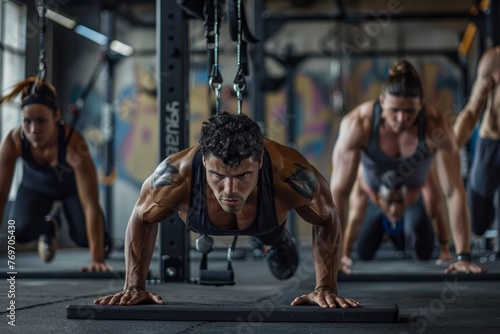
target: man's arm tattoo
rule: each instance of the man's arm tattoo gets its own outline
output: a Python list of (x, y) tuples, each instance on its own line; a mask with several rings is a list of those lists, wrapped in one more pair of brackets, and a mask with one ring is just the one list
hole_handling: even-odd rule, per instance
[(171, 185), (175, 183), (172, 177), (172, 174), (179, 174), (179, 170), (174, 166), (164, 161), (156, 168), (153, 174), (151, 185), (151, 189), (159, 187)]
[(313, 173), (309, 171), (303, 166), (297, 163), (295, 163), (297, 170), (291, 175), (284, 180), (287, 183), (296, 191), (302, 196), (312, 201), (317, 188), (317, 181)]

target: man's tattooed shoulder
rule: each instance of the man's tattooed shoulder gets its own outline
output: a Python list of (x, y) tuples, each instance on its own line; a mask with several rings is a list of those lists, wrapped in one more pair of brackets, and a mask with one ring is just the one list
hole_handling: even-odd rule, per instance
[(151, 189), (171, 185), (175, 183), (174, 179), (174, 175), (179, 173), (178, 168), (171, 164), (165, 161), (159, 164), (155, 171), (154, 171), (151, 183)]
[(312, 200), (316, 191), (318, 184), (317, 180), (313, 172), (300, 164), (294, 163), (295, 168), (296, 166), (296, 171), (289, 176), (284, 180), (287, 183), (296, 191), (302, 196), (310, 200)]

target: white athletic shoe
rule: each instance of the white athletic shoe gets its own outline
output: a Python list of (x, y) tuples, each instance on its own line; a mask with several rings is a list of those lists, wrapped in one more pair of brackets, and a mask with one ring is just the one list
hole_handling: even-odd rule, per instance
[(46, 221), (48, 221), (51, 225), (49, 229), (49, 233), (40, 235), (38, 242), (38, 253), (41, 260), (48, 263), (54, 258), (58, 245), (57, 238), (58, 240), (58, 224), (54, 216), (46, 216)]

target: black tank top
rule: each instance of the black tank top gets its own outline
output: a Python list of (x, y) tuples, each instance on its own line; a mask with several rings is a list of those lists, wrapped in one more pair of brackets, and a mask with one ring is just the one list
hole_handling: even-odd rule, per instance
[(263, 160), (263, 164), (259, 172), (256, 218), (252, 224), (247, 228), (242, 230), (221, 230), (213, 226), (209, 219), (206, 209), (206, 191), (205, 187), (206, 183), (206, 172), (202, 160), (202, 155), (201, 150), (197, 151), (193, 159), (191, 176), (192, 178), (190, 196), (190, 203), (186, 222), (188, 227), (192, 230), (199, 233), (218, 236), (235, 235), (244, 235), (255, 236), (265, 234), (279, 227), (277, 219), (275, 203), (275, 192), (273, 180), (273, 172), (269, 153), (264, 148)]
[(409, 188), (420, 188), (424, 183), (427, 177), (429, 169), (431, 165), (433, 156), (435, 152), (431, 151), (425, 141), (425, 109), (421, 110), (417, 119), (418, 125), (418, 138), (419, 142), (416, 150), (411, 156), (404, 158), (389, 157), (380, 149), (379, 142), (379, 128), (381, 120), (381, 115), (382, 109), (378, 100), (374, 105), (373, 118), (369, 144), (361, 154), (361, 161), (363, 168), (363, 177), (367, 185), (375, 191), (379, 190), (382, 175), (386, 172), (392, 170), (397, 171), (398, 177), (404, 180), (404, 184)]
[(63, 124), (58, 124), (59, 133), (58, 140), (58, 164), (54, 167), (47, 164), (43, 165), (36, 163), (32, 155), (29, 142), (24, 136), (22, 130), (20, 130), (22, 146), (22, 157), (24, 161), (23, 166), (23, 175), (21, 183), (26, 189), (43, 193), (56, 198), (63, 198), (75, 193), (77, 191), (73, 168), (69, 166), (66, 160), (66, 145), (70, 138), (65, 141), (65, 130)]

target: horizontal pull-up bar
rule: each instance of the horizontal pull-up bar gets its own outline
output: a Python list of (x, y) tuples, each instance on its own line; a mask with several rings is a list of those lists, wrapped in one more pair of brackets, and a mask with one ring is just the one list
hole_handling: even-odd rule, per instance
[(374, 10), (370, 13), (351, 13), (341, 14), (337, 13), (313, 14), (309, 15), (299, 14), (301, 15), (282, 13), (276, 13), (269, 11), (262, 12), (261, 16), (264, 21), (331, 21), (354, 22), (364, 22), (377, 19), (378, 18), (384, 20), (402, 20), (406, 21), (413, 20), (469, 20), (476, 17), (469, 12), (450, 12), (446, 13), (432, 12), (402, 13), (392, 12), (384, 9), (379, 11)]

